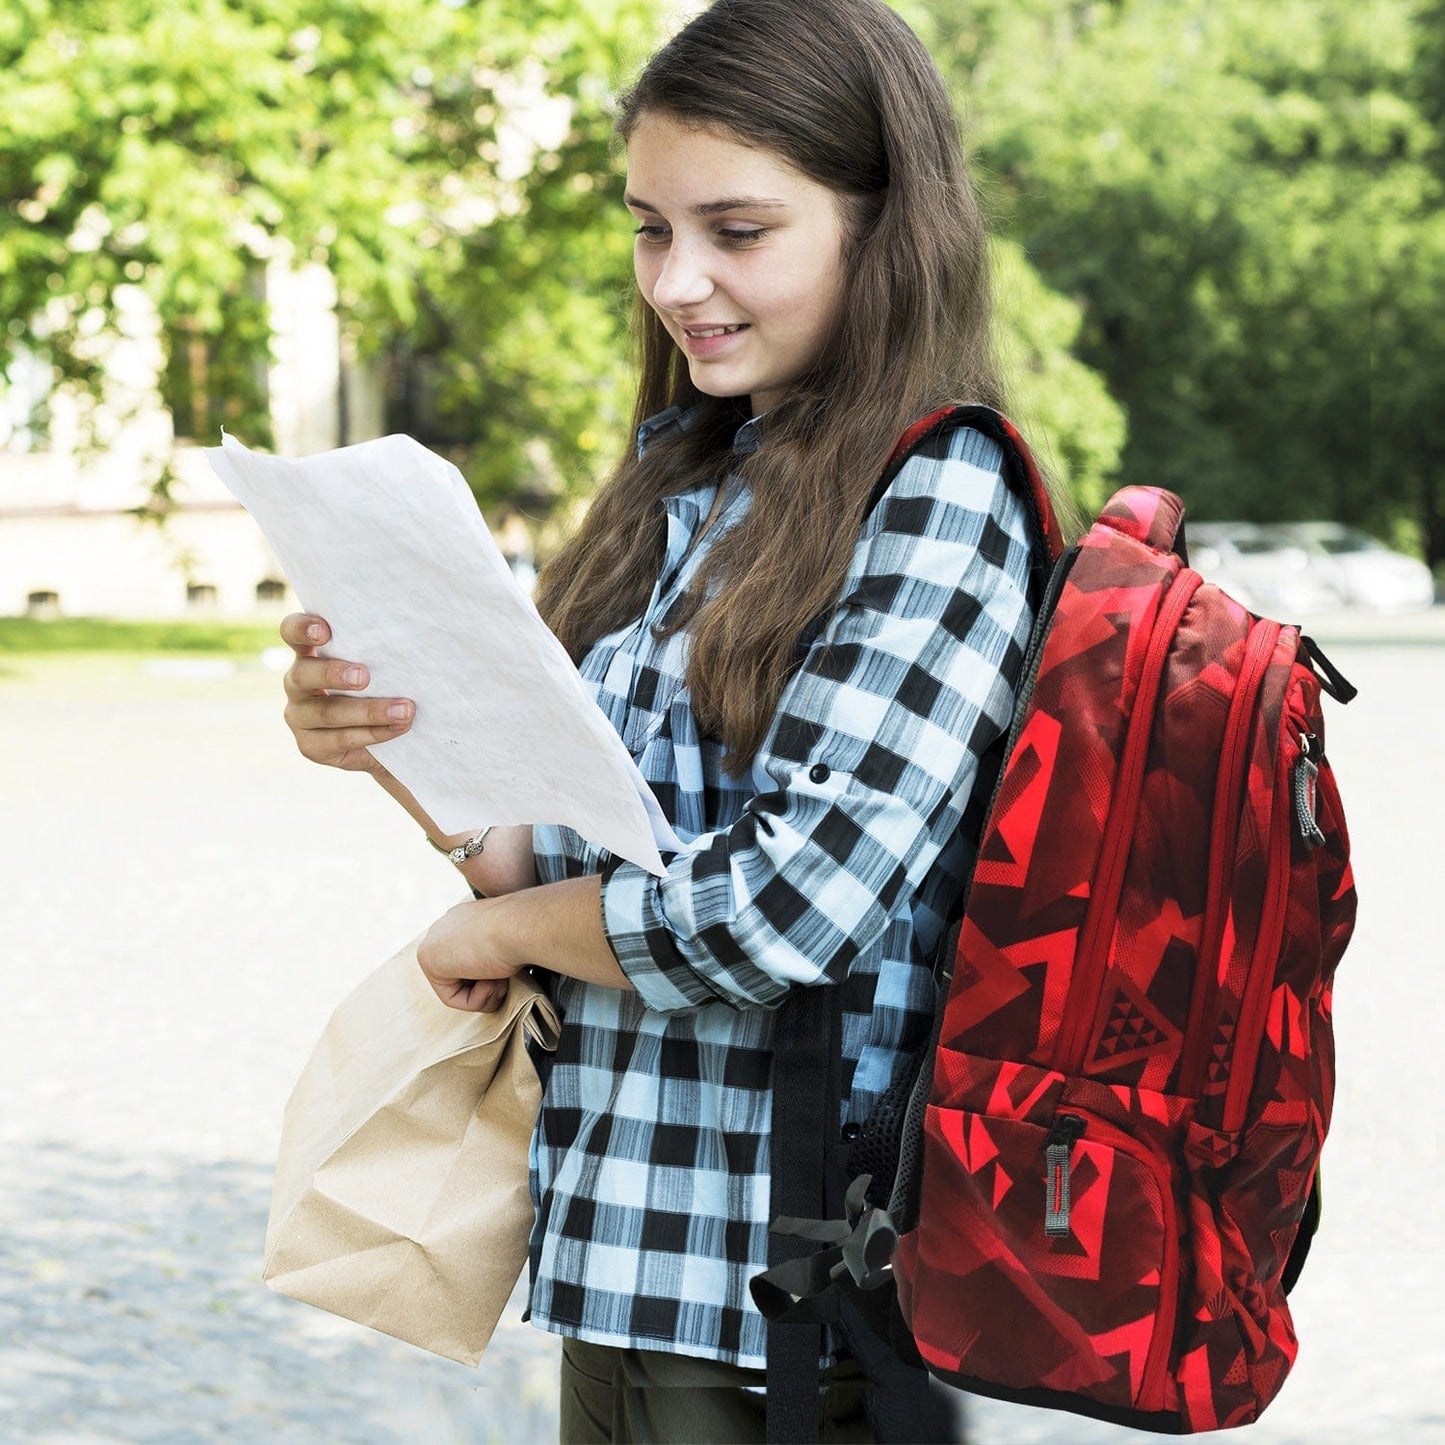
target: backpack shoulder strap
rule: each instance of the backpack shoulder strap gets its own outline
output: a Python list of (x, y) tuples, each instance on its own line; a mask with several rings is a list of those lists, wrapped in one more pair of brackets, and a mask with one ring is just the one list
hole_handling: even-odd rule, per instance
[[(905, 431), (896, 444), (883, 471), (872, 489), (863, 519), (871, 515), (908, 460), (938, 436), (966, 426), (979, 431), (1000, 445), (1004, 456), (1003, 477), (1010, 490), (1023, 501), (1038, 545), (1032, 563), (1031, 593), (1037, 597), (1043, 593), (1045, 580), (1067, 548), (1054, 509), (1031, 451), (1013, 424), (993, 409), (982, 405), (957, 405), (941, 409), (918, 420)], [(817, 616), (799, 638), (795, 656), (800, 663), (827, 623), (827, 612)]]
[(1004, 457), (1003, 473), (1006, 484), (1024, 502), (1037, 537), (1043, 541), (1048, 567), (1058, 560), (1065, 549), (1064, 539), (1040, 471), (1026, 442), (1011, 422), (992, 408), (980, 405), (956, 405), (936, 411), (913, 424), (899, 440), (884, 471), (873, 489), (866, 514), (873, 510), (909, 458), (934, 437), (966, 426), (980, 432), (1001, 446)]
[[(842, 1214), (840, 1179), (841, 1049), (842, 1015), (840, 989), (831, 985), (794, 990), (775, 1015), (771, 1147), (770, 1216), (827, 1219)], [(770, 1445), (816, 1445), (820, 1438), (818, 1365), (825, 1348), (824, 1332), (819, 1322), (769, 1320), (766, 1339), (766, 1438)], [(807, 1255), (813, 1247), (804, 1239), (770, 1231), (768, 1258), (771, 1269)]]

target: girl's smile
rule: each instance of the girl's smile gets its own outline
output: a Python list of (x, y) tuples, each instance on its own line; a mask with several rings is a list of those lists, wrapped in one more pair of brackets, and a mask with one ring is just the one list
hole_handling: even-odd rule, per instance
[(748, 328), (745, 323), (718, 327), (684, 326), (682, 330), (685, 348), (690, 356), (701, 358), (716, 357), (732, 339), (739, 336)]

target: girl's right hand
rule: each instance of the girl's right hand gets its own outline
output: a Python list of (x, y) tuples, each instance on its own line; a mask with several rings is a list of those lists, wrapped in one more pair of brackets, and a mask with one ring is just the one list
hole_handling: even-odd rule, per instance
[(323, 618), (306, 614), (290, 614), (281, 622), (280, 636), (296, 655), (283, 680), (288, 701), (283, 715), (302, 755), (315, 763), (381, 776), (388, 772), (366, 748), (406, 733), (414, 717), (415, 705), (407, 699), (350, 697), (343, 694), (364, 688), (370, 683), (368, 668), (358, 663), (318, 657), (316, 650), (331, 638), (330, 628)]

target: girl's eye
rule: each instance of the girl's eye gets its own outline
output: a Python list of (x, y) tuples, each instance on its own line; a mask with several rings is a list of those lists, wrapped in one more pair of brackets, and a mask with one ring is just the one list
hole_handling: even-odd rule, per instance
[[(742, 247), (756, 243), (769, 234), (769, 228), (725, 228), (715, 232), (719, 239), (729, 246)], [(670, 229), (666, 225), (643, 223), (636, 228), (635, 234), (646, 242), (658, 244), (667, 242), (670, 238)]]

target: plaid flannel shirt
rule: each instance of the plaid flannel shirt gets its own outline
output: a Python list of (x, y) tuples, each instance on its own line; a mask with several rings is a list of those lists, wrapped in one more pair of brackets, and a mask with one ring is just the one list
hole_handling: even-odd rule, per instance
[[(928, 1036), (935, 1004), (929, 962), (969, 868), (986, 798), (974, 797), (979, 758), (1007, 727), (1029, 627), (1029, 529), (1023, 507), (1001, 481), (999, 448), (979, 433), (961, 428), (907, 461), (863, 526), (840, 602), (785, 689), (768, 737), (746, 777), (724, 774), (725, 746), (699, 732), (686, 685), (687, 632), (658, 641), (650, 630), (692, 580), (710, 545), (747, 513), (749, 490), (734, 474), (714, 528), (693, 548), (716, 493), (707, 485), (668, 498), (666, 560), (643, 616), (593, 645), (580, 669), (685, 844), (660, 878), (602, 853), (566, 827), (536, 827), (533, 843), (541, 881), (601, 871), (604, 929), (635, 994), (555, 977), (553, 995), (565, 1020), (533, 1143), (532, 1322), (551, 1331), (609, 1345), (669, 1350), (754, 1367), (765, 1365), (765, 1324), (749, 1297), (748, 1279), (767, 1266), (772, 1011), (795, 986), (843, 988), (843, 1120), (860, 1122)], [(692, 418), (674, 408), (643, 426), (638, 442)], [(740, 428), (734, 450), (743, 457), (758, 446), (759, 418)]]

